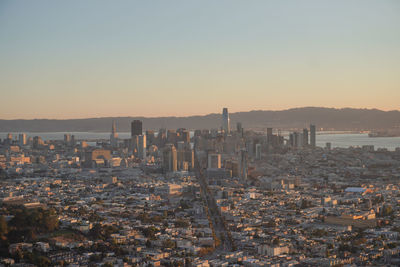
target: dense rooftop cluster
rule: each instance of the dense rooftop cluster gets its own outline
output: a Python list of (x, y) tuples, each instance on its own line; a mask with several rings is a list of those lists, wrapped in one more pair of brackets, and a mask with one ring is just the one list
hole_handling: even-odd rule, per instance
[[(265, 132), (244, 131), (239, 123), (235, 132), (230, 130), (229, 117), (224, 116), (224, 130), (204, 130), (191, 132), (184, 129), (148, 131), (144, 134), (138, 120), (132, 126), (132, 139), (119, 139), (114, 123), (110, 140), (76, 140), (68, 135), (62, 140), (43, 140), (39, 137), (28, 139), (23, 135), (17, 140), (9, 137), (0, 142), (0, 265), (11, 266), (242, 266), (287, 266), (400, 265), (400, 223), (399, 208), (400, 149), (389, 151), (368, 146), (347, 148), (315, 147), (315, 139), (308, 143), (308, 130), (291, 133), (287, 139), (269, 129)], [(315, 125), (310, 132), (315, 137)]]

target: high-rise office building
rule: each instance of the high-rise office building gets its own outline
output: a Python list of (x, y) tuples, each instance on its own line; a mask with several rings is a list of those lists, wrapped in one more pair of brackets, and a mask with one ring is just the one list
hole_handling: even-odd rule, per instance
[(163, 150), (163, 171), (166, 172), (176, 172), (177, 170), (177, 152), (175, 146), (172, 144), (166, 144)]
[(236, 126), (236, 129), (239, 137), (243, 137), (244, 135), (244, 130), (241, 122), (238, 122)]
[(185, 129), (181, 129), (183, 130), (179, 131), (179, 139), (185, 142), (186, 143), (190, 143), (190, 132), (187, 130)]
[(115, 121), (113, 121), (112, 126), (112, 128), (110, 138), (110, 143), (111, 147), (115, 147), (114, 148), (118, 146), (118, 135), (116, 131), (116, 125)]
[(160, 128), (158, 132), (157, 138), (158, 142), (157, 146), (162, 147), (165, 145), (167, 136), (166, 131), (166, 129), (164, 128)]
[(111, 133), (113, 134), (117, 134), (116, 128), (116, 124), (114, 119), (112, 122), (112, 128)]
[(135, 136), (135, 135), (139, 136), (137, 135), (142, 135), (143, 131), (142, 133), (142, 121), (138, 120), (134, 120), (133, 122), (132, 120), (131, 127), (131, 137)]
[(130, 148), (132, 152), (132, 154), (136, 157), (138, 157), (139, 139), (139, 135), (135, 135), (131, 137), (130, 142)]
[(298, 133), (298, 136), (297, 147), (302, 147), (304, 146), (303, 142), (304, 140), (303, 133), (299, 132), (301, 133)]
[(177, 144), (177, 148), (176, 146), (177, 150), (185, 150), (186, 146), (186, 143), (183, 141), (178, 141)]
[(240, 168), (240, 178), (244, 179), (242, 180), (247, 180), (248, 172), (248, 158), (247, 151), (245, 150), (241, 150), (240, 153), (240, 160), (239, 164)]
[(191, 147), (190, 143), (188, 143), (184, 141), (178, 141), (177, 144), (177, 153), (178, 169), (181, 170), (186, 171), (190, 168), (194, 168), (194, 151)]
[(298, 132), (294, 132), (293, 134), (294, 142), (293, 147), (299, 147), (300, 145), (300, 138), (301, 140), (300, 135)]
[(44, 143), (41, 137), (40, 136), (36, 136), (34, 137), (33, 138), (33, 143), (32, 145), (34, 149), (37, 149), (43, 146), (44, 144)]
[(214, 128), (210, 130), (211, 138), (217, 138), (218, 134), (218, 129)]
[(267, 128), (267, 143), (268, 145), (272, 145), (273, 143), (273, 128)]
[(221, 154), (208, 154), (208, 169), (210, 169), (221, 168)]
[(316, 126), (312, 124), (310, 126), (310, 143), (311, 147), (314, 147), (312, 148), (316, 147)]
[(169, 129), (167, 131), (167, 143), (168, 143), (176, 144), (178, 137), (178, 135), (176, 131), (177, 130)]
[(304, 137), (303, 133), (295, 132), (289, 134), (289, 145), (296, 148), (303, 147), (304, 145)]
[(75, 146), (76, 143), (75, 139), (75, 135), (71, 135), (71, 146)]
[(20, 134), (19, 133), (19, 138), (18, 142), (19, 140), (19, 145), (22, 146), (26, 145), (27, 143), (27, 135), (24, 133)]
[(256, 150), (255, 156), (256, 160), (261, 160), (261, 151), (262, 153), (261, 148), (262, 148), (261, 144), (256, 144), (255, 148)]
[(68, 146), (69, 145), (71, 144), (71, 135), (69, 134), (64, 134), (64, 144)]
[(148, 147), (155, 144), (155, 132), (152, 130), (146, 130), (146, 139), (147, 145)]
[(288, 146), (289, 146), (293, 147), (294, 145), (294, 133), (289, 133)]
[(249, 156), (252, 157), (254, 156), (254, 142), (251, 140), (247, 140), (245, 144), (246, 149)]
[(185, 160), (185, 150), (181, 148), (180, 150), (179, 145), (179, 143), (182, 141), (178, 142), (177, 153), (177, 165), (178, 169), (182, 169), (182, 167), (186, 161)]
[(198, 129), (197, 128), (194, 132), (194, 137), (201, 137), (202, 135), (202, 131)]
[(13, 137), (11, 133), (8, 133), (7, 136), (8, 137), (4, 140), (6, 144), (11, 145), (13, 142)]
[(228, 108), (223, 108), (222, 119), (222, 130), (224, 130), (225, 134), (229, 134), (230, 132), (230, 120), (228, 110)]
[(195, 165), (194, 160), (194, 150), (192, 149), (187, 149), (185, 152), (185, 161), (188, 162), (190, 168), (193, 169), (194, 169)]
[(139, 135), (138, 138), (138, 145), (137, 154), (140, 159), (145, 159), (146, 157), (146, 135)]
[(308, 146), (309, 142), (309, 132), (307, 128), (304, 128), (303, 131), (303, 146)]
[(237, 132), (240, 133), (242, 132), (242, 123), (241, 122), (237, 122), (236, 127)]
[(85, 161), (84, 159), (83, 165), (87, 167), (99, 167), (108, 166), (112, 158), (111, 151), (112, 150), (105, 149), (101, 149), (95, 148), (97, 149), (89, 149), (85, 151), (84, 156)]

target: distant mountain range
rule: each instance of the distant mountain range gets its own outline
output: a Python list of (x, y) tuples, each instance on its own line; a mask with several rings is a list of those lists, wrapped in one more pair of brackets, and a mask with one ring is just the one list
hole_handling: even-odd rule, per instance
[[(230, 116), (232, 129), (236, 129), (236, 123), (241, 121), (243, 128), (262, 129), (269, 127), (283, 129), (291, 129), (308, 127), (310, 123), (316, 124), (318, 129), (322, 128), (325, 130), (372, 130), (400, 128), (400, 111), (383, 111), (375, 109), (356, 109), (346, 108), (342, 109), (311, 107), (304, 107), (278, 111), (255, 111), (231, 113)], [(176, 117), (158, 117), (154, 118), (138, 117), (112, 117), (58, 120), (49, 119), (17, 120), (0, 120), (0, 132), (111, 132), (112, 121), (115, 120), (118, 132), (130, 132), (130, 122), (135, 119), (143, 120), (143, 129), (155, 129), (164, 128), (175, 129), (179, 128), (196, 129), (201, 129), (220, 128), (221, 122), (221, 114), (210, 114), (202, 116)]]

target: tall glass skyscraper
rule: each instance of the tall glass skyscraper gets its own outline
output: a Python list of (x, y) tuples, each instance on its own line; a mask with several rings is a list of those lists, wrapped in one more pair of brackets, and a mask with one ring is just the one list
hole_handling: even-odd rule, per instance
[(138, 120), (134, 120), (133, 122), (132, 120), (131, 127), (131, 137), (140, 135), (144, 134), (142, 132), (142, 121)]
[(230, 120), (228, 110), (227, 108), (223, 108), (222, 119), (222, 128), (226, 134), (229, 134), (230, 132)]

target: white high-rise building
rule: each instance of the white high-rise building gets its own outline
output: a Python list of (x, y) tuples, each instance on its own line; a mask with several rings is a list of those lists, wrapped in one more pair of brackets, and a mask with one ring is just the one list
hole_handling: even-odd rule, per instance
[(229, 134), (230, 132), (230, 120), (228, 110), (228, 108), (223, 108), (222, 119), (222, 129), (224, 130), (225, 134)]

